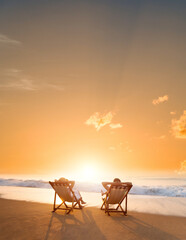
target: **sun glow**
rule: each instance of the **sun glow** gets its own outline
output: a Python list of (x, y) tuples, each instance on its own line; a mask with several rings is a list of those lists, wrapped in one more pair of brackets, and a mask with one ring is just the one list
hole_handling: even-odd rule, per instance
[(78, 178), (76, 178), (80, 181), (85, 182), (99, 182), (100, 178), (100, 167), (97, 166), (99, 165), (96, 165), (95, 161), (91, 162), (86, 161), (86, 162), (83, 163), (79, 169), (78, 174)]
[(51, 178), (60, 179), (58, 178), (62, 177), (66, 178), (70, 180), (74, 180), (77, 182), (100, 182), (101, 171), (100, 167), (96, 166), (96, 164), (92, 163), (82, 163), (82, 164), (75, 168), (75, 169), (64, 172), (66, 173), (59, 171), (61, 172), (55, 172), (52, 176)]
[(95, 166), (91, 165), (87, 165), (83, 167), (81, 171), (81, 177), (83, 181), (96, 181), (97, 173)]
[(100, 182), (100, 176), (102, 176), (103, 172), (103, 167), (101, 161), (103, 158), (104, 160), (104, 156), (100, 156), (99, 154), (92, 154), (91, 153), (84, 155), (85, 154), (81, 154), (77, 156), (75, 156), (75, 162), (77, 163), (74, 167), (74, 168), (69, 171), (69, 170), (66, 171), (66, 175), (68, 179), (72, 179), (76, 181), (77, 182)]
[[(73, 157), (75, 158), (74, 162), (76, 162), (77, 163), (73, 166), (69, 166), (64, 170), (63, 171), (63, 166), (61, 166), (60, 170), (56, 171), (51, 175), (56, 177), (54, 178), (58, 180), (61, 176), (70, 180), (74, 180), (76, 182), (86, 182), (99, 183), (105, 179), (107, 179), (107, 174), (108, 169), (105, 170), (105, 166), (103, 166), (102, 161), (104, 158), (104, 156), (97, 155), (93, 156), (88, 156), (92, 154), (88, 154), (85, 156), (81, 155)], [(73, 162), (73, 158), (72, 159), (71, 161)]]

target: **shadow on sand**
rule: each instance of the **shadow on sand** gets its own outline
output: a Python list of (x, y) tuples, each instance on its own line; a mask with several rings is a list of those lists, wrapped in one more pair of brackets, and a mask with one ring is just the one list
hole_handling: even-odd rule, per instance
[(137, 217), (132, 215), (124, 216), (120, 214), (114, 214), (110, 216), (104, 215), (100, 216), (100, 222), (98, 219), (100, 214), (97, 214), (96, 221), (93, 216), (92, 211), (88, 209), (83, 209), (77, 214), (65, 214), (60, 212), (56, 213), (52, 213), (46, 234), (44, 240), (57, 239), (67, 239), (75, 240), (73, 239), (101, 240), (112, 239), (131, 239), (138, 240), (136, 239), (151, 240), (165, 240), (163, 239), (172, 240), (180, 240), (180, 239), (162, 230), (158, 227), (148, 223), (148, 218), (145, 218), (145, 220), (142, 220)]
[[(105, 240), (106, 238), (102, 233), (96, 223), (96, 222), (93, 217), (91, 211), (86, 209), (87, 210), (81, 210), (81, 215), (77, 218), (72, 214), (68, 214), (52, 213), (48, 227), (48, 229), (45, 237), (44, 240), (55, 239), (72, 239), (70, 240), (77, 239), (86, 239), (90, 240), (92, 239), (101, 240)], [(77, 219), (81, 217), (81, 220)]]
[(141, 220), (131, 215), (124, 217), (121, 215), (119, 216), (111, 216), (112, 220), (116, 222), (116, 225), (120, 225), (121, 226), (128, 231), (129, 231), (134, 235), (134, 239), (139, 239), (162, 240), (166, 240), (164, 239), (171, 240), (180, 240), (180, 238), (178, 238), (164, 231), (163, 231), (159, 228), (153, 226), (144, 221)]

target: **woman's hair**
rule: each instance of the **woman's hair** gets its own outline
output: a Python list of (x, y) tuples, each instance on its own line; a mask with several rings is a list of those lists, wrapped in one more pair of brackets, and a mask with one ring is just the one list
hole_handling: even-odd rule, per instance
[(118, 178), (116, 178), (112, 181), (115, 182), (120, 182), (122, 181)]
[(64, 182), (68, 182), (68, 179), (62, 177), (57, 181)]

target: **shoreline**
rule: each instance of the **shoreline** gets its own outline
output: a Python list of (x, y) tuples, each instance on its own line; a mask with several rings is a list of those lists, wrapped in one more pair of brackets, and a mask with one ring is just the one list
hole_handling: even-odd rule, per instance
[[(129, 193), (128, 198), (128, 210), (130, 211), (147, 213), (164, 215), (173, 216), (181, 216), (186, 217), (186, 198), (176, 197), (149, 196), (138, 195), (134, 195)], [(53, 204), (54, 198), (54, 193), (53, 189), (29, 188), (24, 187), (0, 186), (0, 196), (5, 199), (20, 200), (32, 202), (44, 203)], [(95, 207), (99, 208), (102, 204), (101, 193), (80, 192), (83, 198), (87, 204), (88, 207)], [(62, 202), (57, 197), (58, 203)]]
[(53, 239), (110, 239), (123, 239), (124, 235), (126, 240), (131, 239), (149, 239), (153, 240), (157, 239), (178, 240), (184, 240), (186, 233), (186, 218), (184, 217), (159, 215), (157, 214), (141, 213), (132, 211), (128, 211), (128, 216), (124, 216), (120, 213), (112, 213), (110, 217), (98, 208), (94, 207), (84, 207), (83, 210), (75, 210), (67, 216), (63, 211), (59, 210), (55, 213), (51, 212), (52, 208), (52, 204), (31, 202), (16, 200), (11, 200), (0, 198), (1, 211), (0, 214), (0, 239), (4, 240), (9, 239), (42, 239), (46, 240)]

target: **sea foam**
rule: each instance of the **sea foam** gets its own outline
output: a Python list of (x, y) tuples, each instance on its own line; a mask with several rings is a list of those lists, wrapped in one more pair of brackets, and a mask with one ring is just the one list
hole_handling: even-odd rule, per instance
[[(153, 184), (145, 184), (141, 185), (134, 183), (133, 182), (133, 187), (130, 192), (130, 194), (137, 195), (143, 195), (158, 196), (179, 197), (186, 197), (186, 186), (185, 182), (186, 184), (185, 178), (183, 181), (182, 179), (182, 184), (176, 184), (176, 181), (172, 181), (172, 179), (171, 179), (169, 184), (162, 183), (159, 179), (157, 183), (154, 180)], [(31, 180), (15, 179), (11, 178), (11, 179), (0, 178), (0, 186), (9, 186), (26, 187), (37, 188), (50, 189), (51, 187), (47, 181), (39, 180)], [(101, 184), (102, 183), (93, 183), (87, 182), (89, 183), (81, 182), (76, 182), (76, 187), (80, 190), (78, 191), (87, 192), (91, 192), (100, 193), (103, 188)]]

